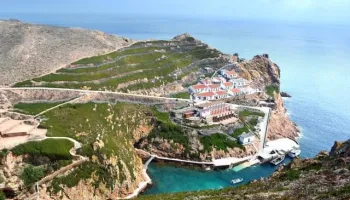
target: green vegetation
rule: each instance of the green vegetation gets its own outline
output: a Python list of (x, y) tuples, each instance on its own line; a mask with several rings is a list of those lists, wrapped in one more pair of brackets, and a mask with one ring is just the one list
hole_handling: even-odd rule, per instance
[(232, 133), (232, 137), (237, 138), (242, 134), (244, 133), (248, 133), (249, 131), (248, 127), (245, 125), (241, 128), (239, 128), (235, 129), (233, 135)]
[(0, 192), (0, 200), (5, 200), (6, 198), (5, 194), (1, 191)]
[(20, 177), (23, 181), (25, 186), (28, 186), (38, 181), (42, 178), (44, 177), (44, 169), (41, 167), (35, 167), (31, 165), (27, 166), (29, 167), (24, 168), (23, 172), (21, 173)]
[(158, 48), (153, 47), (150, 48), (137, 48), (125, 49), (107, 54), (85, 58), (82, 59), (71, 64), (75, 65), (79, 65), (78, 64), (82, 65), (93, 64), (100, 64), (106, 61), (110, 60), (115, 59), (120, 56), (129, 55), (131, 54), (146, 53), (150, 51)]
[(14, 105), (14, 107), (16, 110), (18, 112), (31, 115), (35, 115), (50, 108), (58, 105), (63, 103), (65, 102), (57, 102), (53, 103), (19, 103)]
[(200, 142), (202, 143), (204, 147), (203, 151), (206, 152), (211, 152), (213, 149), (213, 147), (219, 150), (222, 150), (227, 151), (227, 148), (232, 148), (237, 147), (243, 149), (244, 149), (244, 146), (241, 145), (235, 141), (230, 140), (226, 135), (217, 133), (218, 134), (213, 134), (209, 136), (204, 136), (200, 138)]
[[(40, 86), (44, 87), (63, 88), (88, 88), (96, 90), (117, 90), (125, 92), (131, 90), (147, 89), (160, 86), (172, 82), (188, 73), (192, 70), (198, 70), (198, 68), (186, 70), (194, 61), (206, 58), (218, 57), (221, 53), (215, 49), (209, 49), (208, 45), (196, 44), (194, 38), (188, 37), (185, 41), (171, 41), (174, 45), (169, 46), (169, 41), (160, 41), (140, 42), (133, 45), (131, 47), (107, 54), (83, 59), (71, 64), (74, 65), (84, 65), (84, 67), (69, 68), (61, 69), (54, 73), (30, 80), (24, 81), (15, 85), (16, 87), (25, 86), (34, 86), (36, 82), (40, 82)], [(135, 81), (137, 83), (125, 86), (120, 86), (121, 84), (130, 82)], [(183, 70), (183, 74), (180, 74), (176, 77), (173, 73), (179, 70)]]
[[(152, 111), (153, 115), (156, 119), (158, 128), (154, 128), (148, 136), (149, 139), (158, 137), (170, 140), (173, 140), (174, 143), (178, 143), (184, 146), (186, 150), (189, 150), (189, 140), (188, 136), (183, 129), (179, 126), (173, 123), (170, 119), (169, 113), (167, 112), (160, 112), (153, 108)], [(185, 152), (188, 153), (188, 151)]]
[(239, 112), (239, 117), (241, 118), (249, 116), (257, 116), (264, 117), (265, 114), (263, 112), (257, 111), (244, 110)]
[[(92, 157), (99, 158), (92, 163), (88, 163), (74, 170), (68, 175), (66, 179), (61, 179), (55, 181), (58, 183), (68, 184), (69, 186), (76, 185), (82, 179), (89, 178), (93, 175), (101, 184), (110, 185), (112, 179), (115, 180), (119, 177), (119, 182), (123, 182), (127, 177), (121, 173), (117, 176), (116, 170), (115, 166), (105, 165), (103, 160), (118, 157), (117, 163), (119, 167), (119, 172), (130, 171), (131, 181), (135, 180), (135, 166), (138, 166), (135, 150), (131, 144), (133, 141), (133, 131), (141, 125), (145, 126), (151, 120), (145, 117), (145, 113), (151, 113), (151, 108), (141, 105), (122, 103), (112, 104), (100, 103), (102, 104), (90, 103), (86, 104), (67, 104), (43, 114), (43, 118), (48, 119), (42, 122), (42, 126), (48, 129), (47, 136), (70, 137), (80, 141), (83, 145), (81, 149), (76, 153), (89, 157), (92, 161)], [(65, 165), (70, 161), (62, 161), (50, 166), (55, 169)], [(96, 141), (98, 134), (102, 146), (94, 150), (93, 145)], [(20, 152), (28, 152), (27, 147), (22, 150), (23, 146)], [(58, 150), (52, 150), (56, 155)], [(60, 187), (54, 187), (59, 190)], [(32, 149), (37, 150), (37, 148)]]
[(283, 180), (287, 180), (292, 181), (298, 179), (299, 179), (301, 172), (300, 170), (292, 169), (287, 171), (280, 177)]
[(267, 93), (270, 97), (274, 98), (274, 94), (277, 93), (278, 95), (279, 91), (279, 87), (275, 85), (270, 85), (265, 87), (266, 95)]
[(73, 147), (73, 143), (71, 141), (64, 139), (45, 139), (47, 140), (39, 141), (33, 141), (22, 144), (15, 147), (11, 150), (15, 155), (19, 155), (28, 154), (32, 156), (38, 155), (45, 156), (49, 157), (52, 160), (66, 160), (71, 159), (72, 156), (70, 155), (69, 150)]
[(176, 93), (178, 94), (171, 95), (171, 97), (175, 98), (190, 99), (190, 94), (187, 92), (182, 92), (180, 93)]
[(85, 162), (77, 168), (71, 173), (65, 176), (62, 176), (54, 178), (51, 185), (53, 194), (58, 192), (59, 191), (63, 188), (59, 185), (64, 185), (68, 187), (72, 187), (76, 186), (79, 182), (81, 180), (85, 180), (91, 178), (93, 174), (98, 174), (98, 178), (94, 181), (93, 186), (97, 189), (101, 183), (106, 184), (107, 188), (111, 190), (113, 190), (113, 185), (115, 181), (113, 176), (110, 175), (110, 173), (107, 168), (92, 162)]
[(4, 182), (4, 179), (1, 175), (0, 178), (0, 184)]

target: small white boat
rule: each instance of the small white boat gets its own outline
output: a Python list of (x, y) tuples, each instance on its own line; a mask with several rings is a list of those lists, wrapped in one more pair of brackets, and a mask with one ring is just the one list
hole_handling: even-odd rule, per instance
[(294, 158), (300, 155), (301, 151), (302, 150), (296, 149), (294, 149), (288, 153), (288, 156), (292, 158)]
[(271, 164), (278, 165), (285, 159), (285, 155), (281, 155), (276, 158), (270, 161)]
[(238, 179), (233, 179), (231, 180), (231, 184), (235, 184), (239, 183), (243, 181), (243, 178), (236, 178)]

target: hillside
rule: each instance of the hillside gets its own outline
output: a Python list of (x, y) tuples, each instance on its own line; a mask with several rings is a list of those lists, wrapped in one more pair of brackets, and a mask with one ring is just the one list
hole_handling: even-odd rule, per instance
[[(268, 99), (277, 106), (273, 107), (274, 125), (269, 127), (269, 138), (281, 137), (281, 133), (288, 132), (293, 139), (298, 135), (294, 124), (287, 118), (279, 93), (279, 67), (269, 59), (267, 55), (257, 56), (250, 60), (235, 60), (235, 56), (224, 54), (187, 34), (181, 34), (170, 40), (141, 41), (109, 53), (85, 58), (66, 64), (61, 68), (46, 74), (39, 73), (16, 83), (13, 87), (42, 87), (82, 89), (86, 91), (73, 91), (45, 89), (24, 89), (0, 91), (0, 109), (4, 109), (4, 116), (13, 116), (6, 111), (15, 111), (33, 115), (58, 104), (79, 97), (79, 100), (50, 111), (40, 116), (41, 121), (40, 128), (46, 129), (48, 137), (70, 137), (83, 144), (76, 153), (87, 159), (83, 160), (68, 155), (67, 144), (57, 142), (56, 147), (63, 147), (48, 151), (46, 142), (24, 144), (9, 151), (2, 151), (0, 155), (0, 175), (4, 180), (2, 184), (21, 197), (37, 196), (36, 192), (30, 190), (34, 183), (54, 171), (79, 163), (51, 180), (40, 185), (40, 196), (44, 199), (91, 199), (95, 197), (101, 199), (124, 197), (131, 194), (146, 178), (142, 172), (142, 161), (134, 147), (140, 148), (160, 155), (165, 154), (170, 157), (201, 160), (206, 160), (212, 157), (235, 156), (242, 156), (244, 151), (249, 154), (253, 152), (219, 134), (203, 137), (199, 135), (196, 127), (185, 128), (173, 123), (170, 118), (169, 108), (183, 107), (179, 99), (159, 102), (146, 99), (142, 96), (123, 98), (124, 93), (118, 94), (87, 93), (87, 90), (114, 91), (157, 96), (169, 96), (175, 94), (187, 94), (187, 87), (206, 77), (212, 76), (215, 71), (225, 66), (239, 73), (262, 91), (252, 95), (233, 98), (226, 101), (258, 106), (260, 100)], [(248, 126), (255, 126), (259, 116), (246, 116), (243, 120), (250, 118)], [(29, 179), (25, 175), (26, 170), (38, 172), (37, 176)], [(236, 138), (248, 127), (237, 127), (234, 134)], [(39, 52), (41, 56), (47, 53)], [(25, 186), (29, 190), (22, 190)]]
[(319, 155), (312, 159), (294, 159), (289, 165), (282, 167), (269, 178), (263, 180), (259, 180), (236, 188), (230, 188), (219, 190), (209, 190), (197, 192), (178, 193), (172, 194), (150, 195), (142, 196), (137, 199), (158, 200), (166, 199), (171, 200), (183, 199), (190, 200), (220, 200), (218, 199), (237, 200), (243, 199), (252, 200), (262, 199), (291, 200), (297, 199), (302, 200), (316, 199), (321, 200), (346, 200), (350, 199), (350, 140), (343, 142), (336, 142), (329, 153), (325, 151), (319, 153)]
[(87, 30), (79, 28), (68, 28), (40, 25), (29, 24), (13, 20), (0, 20), (0, 85), (6, 85), (25, 80), (29, 78), (34, 78), (51, 72), (63, 67), (68, 64), (78, 59), (112, 51), (131, 44), (131, 40), (97, 31)]

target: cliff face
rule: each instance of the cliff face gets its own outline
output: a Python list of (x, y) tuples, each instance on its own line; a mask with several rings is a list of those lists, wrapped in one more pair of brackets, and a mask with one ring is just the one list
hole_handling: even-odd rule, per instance
[(264, 55), (257, 55), (253, 57), (253, 59), (246, 61), (240, 62), (238, 63), (238, 67), (241, 71), (239, 74), (245, 79), (253, 81), (253, 85), (259, 87), (274, 84), (279, 86), (280, 84), (280, 69), (278, 65), (272, 62), (267, 54), (262, 54)]
[(52, 72), (78, 59), (112, 51), (131, 44), (130, 40), (120, 37), (103, 33), (99, 31), (86, 30), (79, 28), (68, 28), (28, 24), (17, 21), (0, 21), (0, 85), (6, 85), (36, 77)]
[(216, 191), (206, 191), (171, 194), (143, 196), (139, 198), (148, 200), (159, 199), (187, 199), (191, 200), (198, 199), (228, 199), (232, 200), (247, 199), (247, 200), (260, 199), (292, 200), (296, 199), (301, 200), (317, 199), (324, 200), (346, 200), (350, 199), (350, 139), (346, 142), (336, 142), (330, 153), (324, 151), (319, 153), (319, 155), (312, 159), (295, 159), (287, 166), (282, 166), (269, 178), (260, 180), (235, 188), (228, 188)]
[[(278, 65), (272, 62), (267, 54), (255, 56), (252, 60), (240, 62), (237, 66), (241, 69), (240, 75), (245, 78), (252, 81), (252, 85), (263, 89), (267, 86), (273, 85), (277, 88), (281, 87), (280, 86), (280, 69)], [(297, 128), (296, 124), (292, 122), (286, 114), (286, 110), (283, 104), (283, 101), (278, 88), (278, 91), (273, 92), (273, 100), (275, 104), (274, 108), (272, 110), (268, 127), (268, 139), (272, 140), (277, 138), (286, 137), (292, 139), (297, 139), (299, 131)], [(266, 98), (270, 98), (272, 97), (264, 97)]]

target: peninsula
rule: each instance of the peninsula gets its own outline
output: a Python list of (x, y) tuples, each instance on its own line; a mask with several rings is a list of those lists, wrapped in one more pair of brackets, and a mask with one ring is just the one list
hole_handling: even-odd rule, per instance
[[(20, 39), (23, 43), (3, 43), (8, 53), (21, 52), (22, 58), (12, 54), (1, 55), (4, 63), (13, 63), (19, 69), (14, 69), (8, 65), (3, 65), (5, 74), (0, 91), (0, 189), (8, 198), (27, 199), (94, 199), (112, 199), (131, 198), (137, 196), (151, 181), (147, 174), (147, 165), (152, 161), (179, 162), (206, 168), (218, 168), (240, 166), (238, 170), (256, 164), (269, 161), (298, 147), (296, 141), (298, 130), (295, 124), (289, 120), (280, 95), (280, 68), (270, 60), (267, 54), (256, 56), (250, 60), (240, 58), (239, 54), (225, 54), (188, 34), (179, 35), (170, 40), (157, 40), (137, 41), (88, 30), (51, 27), (25, 24), (17, 21), (5, 21), (0, 24), (0, 32), (4, 33), (6, 42), (18, 35), (11, 33), (17, 30), (36, 30), (36, 37), (31, 36), (32, 32), (27, 33), (33, 44), (41, 44), (42, 38), (52, 37), (58, 40), (45, 40), (45, 45), (31, 46), (33, 51), (23, 51), (17, 48), (27, 44), (26, 40)], [(60, 44), (70, 42), (81, 35), (87, 40), (75, 43), (66, 48)], [(64, 32), (73, 37), (57, 38)], [(13, 55), (21, 61), (12, 60)], [(37, 52), (34, 59), (32, 52)], [(15, 74), (10, 70), (17, 70)]]

